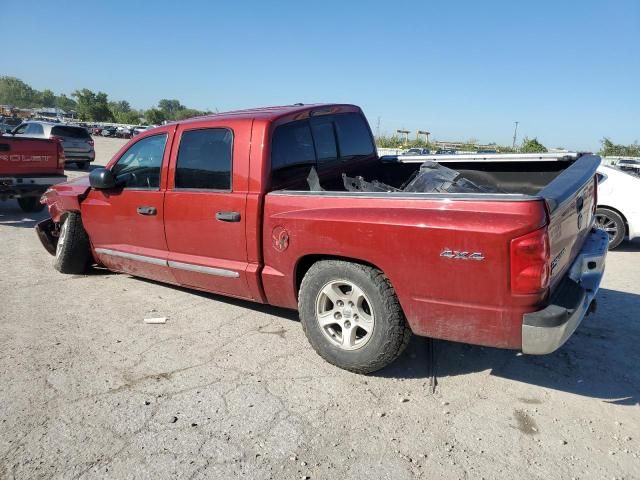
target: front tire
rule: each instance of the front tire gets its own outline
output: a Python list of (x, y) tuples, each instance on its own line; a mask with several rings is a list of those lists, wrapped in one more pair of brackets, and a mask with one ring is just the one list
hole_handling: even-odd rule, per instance
[(615, 211), (605, 208), (596, 208), (595, 217), (596, 226), (606, 232), (609, 236), (609, 244), (608, 249), (611, 250), (615, 249), (624, 240), (626, 233), (626, 229), (624, 219)]
[(308, 340), (317, 353), (328, 362), (343, 369), (362, 374), (374, 372), (387, 366), (400, 356), (411, 338), (411, 333), (393, 288), (384, 274), (373, 267), (339, 260), (328, 260), (315, 263), (308, 271), (302, 281), (299, 294), (299, 309), (302, 326)]
[(82, 224), (81, 218), (79, 213), (71, 212), (66, 217), (61, 226), (56, 251), (54, 267), (60, 272), (67, 274), (80, 274), (85, 272), (89, 266), (92, 257), (90, 247), (88, 236)]
[(17, 201), (20, 207), (24, 212), (29, 213), (34, 213), (42, 211), (46, 205), (40, 203), (39, 197), (24, 197), (22, 198), (18, 198)]

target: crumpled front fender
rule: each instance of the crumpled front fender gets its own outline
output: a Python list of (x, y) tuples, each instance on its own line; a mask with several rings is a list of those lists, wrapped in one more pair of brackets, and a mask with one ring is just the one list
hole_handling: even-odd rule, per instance
[(43, 246), (51, 255), (55, 255), (56, 251), (57, 241), (57, 237), (55, 234), (56, 230), (56, 226), (54, 222), (51, 218), (49, 218), (38, 223), (35, 228), (37, 235)]
[(69, 182), (58, 184), (48, 189), (41, 197), (41, 203), (46, 204), (50, 214), (54, 222), (59, 223), (63, 215), (68, 212), (73, 211), (80, 212), (80, 202), (84, 199), (90, 188), (88, 176), (84, 176)]

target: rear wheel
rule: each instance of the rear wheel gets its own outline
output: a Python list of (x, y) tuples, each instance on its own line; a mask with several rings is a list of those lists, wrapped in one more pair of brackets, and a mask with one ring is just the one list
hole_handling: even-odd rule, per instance
[(302, 282), (299, 295), (299, 309), (302, 326), (309, 341), (318, 354), (330, 363), (344, 369), (358, 373), (369, 373), (383, 368), (391, 363), (401, 354), (411, 338), (411, 333), (392, 286), (382, 272), (370, 266), (336, 260), (326, 260), (314, 264), (306, 274)]
[(89, 164), (89, 162), (85, 161), (81, 162), (76, 162), (77, 168), (82, 170), (86, 170), (88, 168)]
[(605, 231), (609, 236), (609, 250), (615, 249), (624, 239), (626, 232), (624, 219), (616, 212), (612, 210), (604, 208), (598, 208), (595, 213), (595, 222), (597, 227)]
[(88, 267), (92, 258), (87, 234), (83, 227), (80, 215), (74, 212), (70, 212), (66, 217), (62, 224), (56, 247), (55, 262), (54, 267), (62, 273), (73, 274), (84, 273)]
[(39, 212), (44, 209), (45, 205), (40, 203), (39, 197), (25, 197), (23, 198), (18, 198), (17, 200), (20, 207), (24, 212), (31, 213)]

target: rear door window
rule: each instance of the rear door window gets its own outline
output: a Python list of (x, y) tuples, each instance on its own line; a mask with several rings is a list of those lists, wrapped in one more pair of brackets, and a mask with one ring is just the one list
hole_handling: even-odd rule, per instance
[(54, 126), (51, 131), (51, 135), (62, 137), (65, 137), (77, 139), (85, 139), (90, 138), (88, 131), (84, 128), (80, 127), (60, 126)]
[(233, 135), (231, 130), (226, 128), (211, 128), (186, 131), (182, 134), (176, 163), (175, 188), (196, 189), (231, 190), (232, 147), (233, 143)]

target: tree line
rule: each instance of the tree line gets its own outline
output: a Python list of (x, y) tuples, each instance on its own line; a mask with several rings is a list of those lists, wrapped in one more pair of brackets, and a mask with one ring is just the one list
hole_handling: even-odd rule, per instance
[(8, 105), (19, 108), (56, 108), (66, 111), (75, 111), (79, 120), (93, 122), (110, 122), (126, 124), (137, 124), (142, 123), (159, 124), (165, 121), (174, 121), (210, 113), (186, 107), (178, 99), (161, 99), (157, 105), (149, 109), (133, 109), (128, 101), (124, 100), (116, 101), (110, 100), (107, 94), (103, 92), (95, 92), (86, 88), (76, 90), (69, 96), (62, 94), (56, 95), (51, 89), (37, 90), (18, 78), (6, 76), (0, 76), (0, 105)]
[[(39, 91), (17, 78), (8, 76), (0, 76), (0, 105), (8, 105), (20, 108), (58, 108), (65, 111), (75, 111), (81, 121), (110, 122), (126, 124), (137, 124), (141, 123), (160, 124), (165, 121), (174, 121), (210, 113), (186, 107), (176, 99), (161, 99), (156, 106), (149, 109), (133, 109), (127, 100), (111, 101), (105, 92), (95, 92), (86, 88), (76, 90), (69, 96), (62, 94), (56, 95), (50, 88)], [(602, 147), (599, 153), (605, 156), (633, 156), (640, 157), (640, 146), (637, 141), (629, 145), (616, 144), (606, 137), (601, 140)], [(378, 136), (375, 141), (380, 148), (425, 148), (438, 149), (434, 144), (428, 144), (422, 140), (414, 140), (407, 142), (400, 136)], [(500, 146), (493, 144), (498, 152), (505, 153), (517, 152), (528, 153), (541, 153), (549, 151), (538, 139), (525, 137), (515, 149), (510, 146)], [(477, 150), (477, 142), (471, 140), (461, 146), (461, 150)]]
[[(436, 151), (439, 147), (434, 144), (428, 143), (422, 139), (410, 140), (406, 143), (404, 138), (395, 135), (393, 136), (380, 136), (376, 137), (376, 143), (378, 147), (385, 148), (428, 148)], [(537, 138), (531, 138), (525, 137), (520, 144), (515, 149), (511, 146), (500, 146), (494, 143), (489, 145), (494, 148), (500, 153), (544, 153), (549, 150), (543, 144), (539, 142)], [(478, 142), (473, 139), (471, 139), (459, 146), (457, 150), (468, 151), (473, 151), (478, 149)]]

